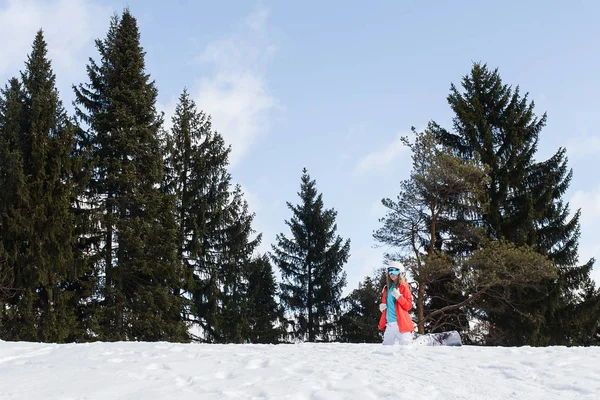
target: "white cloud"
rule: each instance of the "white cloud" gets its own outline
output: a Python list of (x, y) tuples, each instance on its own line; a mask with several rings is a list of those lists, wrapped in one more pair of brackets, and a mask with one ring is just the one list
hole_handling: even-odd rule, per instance
[(265, 133), (268, 126), (267, 113), (275, 107), (275, 101), (268, 92), (263, 78), (247, 71), (219, 73), (211, 78), (201, 80), (195, 97), (199, 108), (211, 115), (214, 129), (223, 135), (227, 142), (232, 145), (230, 163), (233, 168), (241, 159), (261, 134)]
[(412, 134), (408, 135), (402, 133), (398, 133), (392, 142), (383, 149), (382, 150), (373, 152), (363, 157), (357, 164), (354, 169), (354, 174), (361, 174), (375, 170), (383, 170), (402, 155), (409, 152), (411, 150), (401, 142), (400, 138), (403, 136), (408, 136), (409, 140), (413, 135)]
[(269, 113), (280, 106), (269, 90), (266, 79), (265, 68), (277, 48), (269, 43), (265, 34), (268, 12), (264, 9), (259, 9), (245, 19), (239, 31), (207, 45), (203, 53), (198, 57), (197, 62), (214, 66), (214, 72), (212, 76), (200, 79), (192, 93), (198, 107), (212, 117), (213, 128), (223, 135), (228, 144), (232, 145), (230, 164), (235, 167), (256, 141), (268, 131)]
[(576, 159), (585, 158), (590, 156), (594, 156), (600, 152), (600, 136), (589, 136), (585, 135), (569, 141), (566, 147), (569, 158)]
[(59, 81), (62, 77), (71, 81), (66, 85), (76, 82), (72, 81), (74, 70), (79, 70), (82, 76), (85, 72), (84, 66), (88, 56), (87, 52), (93, 45), (93, 41), (107, 29), (111, 13), (110, 9), (96, 5), (86, 0), (62, 0), (50, 1), (28, 0), (7, 0), (0, 8), (0, 46), (2, 53), (0, 60), (0, 77), (7, 78), (17, 75), (24, 67), (27, 55), (31, 52), (31, 47), (36, 33), (39, 29), (43, 29), (45, 39), (48, 44), (48, 56), (52, 61), (52, 65)]

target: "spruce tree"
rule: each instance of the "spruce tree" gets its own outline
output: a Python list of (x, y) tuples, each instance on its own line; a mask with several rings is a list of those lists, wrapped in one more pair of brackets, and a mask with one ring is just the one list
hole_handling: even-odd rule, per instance
[(78, 321), (75, 313), (79, 288), (73, 285), (77, 280), (79, 271), (76, 267), (74, 254), (75, 240), (75, 219), (70, 200), (76, 196), (76, 186), (70, 177), (73, 166), (72, 152), (75, 130), (59, 99), (51, 64), (47, 57), (47, 47), (41, 29), (36, 36), (21, 79), (22, 86), (14, 78), (4, 94), (2, 105), (2, 151), (2, 168), (7, 172), (2, 177), (2, 239), (9, 258), (8, 263), (12, 268), (14, 291), (3, 311), (3, 336), (10, 339), (60, 342), (75, 340)]
[(277, 287), (273, 270), (267, 254), (254, 259), (250, 264), (247, 273), (247, 298), (245, 306), (246, 323), (248, 331), (245, 335), (246, 340), (252, 343), (278, 343), (283, 335), (285, 326), (283, 322), (283, 310), (275, 299)]
[(210, 117), (198, 110), (186, 89), (181, 95), (173, 117), (173, 126), (168, 139), (167, 176), (165, 182), (166, 191), (174, 195), (177, 203), (176, 216), (178, 228), (179, 258), (183, 266), (186, 278), (182, 290), (190, 300), (186, 310), (187, 319), (199, 327), (202, 334), (198, 339), (217, 343), (242, 342), (248, 339), (246, 335), (248, 292), (252, 283), (248, 279), (253, 264), (252, 256), (261, 239), (260, 235), (254, 238), (251, 226), (254, 215), (249, 213), (247, 203), (239, 186), (232, 187), (231, 176), (227, 170), (230, 148), (219, 133), (213, 131)]
[(343, 241), (341, 237), (336, 235), (337, 226), (335, 222), (337, 212), (333, 209), (325, 209), (322, 194), (317, 194), (316, 181), (312, 180), (304, 167), (299, 195), (301, 203), (296, 206), (287, 201), (287, 205), (293, 214), (291, 220), (285, 222), (291, 230), (291, 238), (287, 238), (282, 232), (276, 236), (277, 244), (272, 246), (273, 251), (272, 260), (280, 269), (283, 281), (280, 286), (280, 298), (288, 314), (293, 328), (292, 338), (313, 342), (317, 340), (326, 341), (336, 339), (335, 333), (341, 312), (341, 294), (346, 282), (346, 275), (343, 268), (349, 257), (350, 240)]
[(243, 193), (239, 185), (235, 185), (230, 193), (231, 199), (222, 210), (223, 221), (217, 232), (222, 237), (217, 248), (221, 255), (221, 260), (218, 272), (221, 290), (217, 294), (217, 301), (222, 306), (219, 314), (220, 322), (219, 341), (226, 343), (230, 342), (239, 343), (243, 342), (247, 339), (244, 334), (244, 330), (248, 323), (248, 316), (245, 311), (249, 297), (248, 292), (249, 288), (248, 273), (251, 267), (253, 254), (262, 239), (262, 235), (252, 238), (255, 232), (252, 228), (252, 222), (255, 215), (249, 212), (248, 203), (243, 197)]
[(528, 102), (528, 95), (521, 96), (518, 86), (514, 89), (502, 82), (497, 69), (492, 71), (477, 62), (469, 74), (462, 79), (463, 94), (452, 84), (448, 101), (454, 113), (454, 132), (450, 132), (433, 123), (432, 128), (440, 140), (465, 158), (478, 157), (489, 169), (490, 184), (486, 187), (489, 211), (479, 217), (491, 240), (507, 240), (519, 246), (530, 245), (554, 262), (560, 276), (557, 281), (548, 280), (543, 291), (511, 287), (499, 289), (511, 291), (510, 301), (495, 302), (491, 298), (486, 313), (490, 328), (488, 343), (519, 345), (569, 344), (575, 334), (571, 327), (581, 325), (594, 326), (582, 320), (597, 317), (575, 312), (584, 305), (576, 291), (590, 283), (589, 274), (593, 264), (593, 259), (582, 266), (577, 266), (577, 250), (580, 210), (569, 218), (569, 207), (561, 200), (572, 178), (572, 171), (568, 169), (565, 149), (561, 148), (547, 161), (535, 161), (539, 136), (546, 122), (546, 113), (539, 119), (534, 112), (534, 102)]
[(70, 201), (75, 223), (73, 234), (76, 239), (73, 251), (74, 263), (77, 279), (69, 281), (68, 287), (74, 294), (72, 301), (74, 305), (77, 319), (77, 327), (67, 341), (91, 341), (97, 338), (96, 332), (98, 327), (95, 313), (100, 303), (98, 298), (100, 278), (100, 272), (98, 266), (102, 254), (98, 250), (102, 244), (101, 228), (97, 222), (97, 206), (98, 200), (95, 195), (90, 189), (90, 181), (94, 166), (94, 161), (91, 157), (92, 147), (91, 137), (86, 130), (76, 127), (74, 144), (70, 158), (71, 164), (70, 172), (66, 178), (72, 183), (74, 189)]
[(358, 288), (353, 290), (344, 300), (344, 311), (340, 320), (340, 341), (354, 343), (372, 343), (381, 342), (382, 336), (378, 328), (378, 322), (381, 315), (379, 308), (381, 302), (382, 288), (385, 283), (385, 279), (382, 281), (381, 277), (385, 277), (385, 271), (380, 271), (379, 278), (375, 279), (367, 275), (362, 282), (360, 282)]
[(177, 260), (177, 228), (174, 216), (174, 198), (160, 189), (163, 178), (163, 155), (159, 140), (159, 130), (162, 124), (162, 117), (156, 110), (157, 89), (147, 73), (136, 20), (127, 8), (120, 16), (113, 16), (106, 39), (96, 41), (100, 62), (90, 61), (88, 68), (89, 83), (79, 85), (75, 90), (77, 114), (82, 122), (87, 125), (92, 147), (90, 156), (95, 162), (89, 188), (96, 200), (93, 204), (96, 219), (101, 227), (97, 267), (102, 281), (99, 293), (102, 300), (96, 316), (98, 333), (103, 340), (161, 340), (178, 341), (187, 340), (187, 328), (181, 316), (182, 300), (178, 292), (184, 274)]
[(24, 299), (25, 290), (21, 270), (23, 254), (25, 250), (23, 245), (26, 241), (29, 220), (26, 218), (28, 211), (25, 206), (27, 193), (23, 161), (24, 143), (24, 94), (19, 79), (12, 78), (3, 90), (0, 99), (0, 247), (2, 255), (2, 277), (3, 287), (2, 292), (3, 298), (6, 302), (2, 308), (2, 318), (0, 322), (1, 338), (5, 340), (14, 340), (27, 339), (37, 336), (33, 330), (34, 320), (33, 309), (26, 310)]

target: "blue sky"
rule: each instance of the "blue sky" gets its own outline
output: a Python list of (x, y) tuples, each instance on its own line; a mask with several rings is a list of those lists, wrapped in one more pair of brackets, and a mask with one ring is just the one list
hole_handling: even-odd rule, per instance
[[(241, 184), (255, 218), (254, 228), (264, 236), (261, 251), (269, 251), (277, 233), (290, 234), (284, 222), (292, 217), (285, 201), (297, 204), (302, 168), (306, 167), (323, 195), (326, 208), (336, 208), (339, 235), (351, 239), (351, 257), (346, 267), (348, 279), (347, 293), (382, 263), (383, 248), (376, 248), (372, 235), (384, 213), (380, 199), (397, 195), (400, 181), (410, 174), (410, 153), (399, 143), (399, 136), (408, 134), (412, 125), (421, 130), (431, 119), (449, 128), (452, 114), (446, 100), (451, 82), (458, 84), (476, 60), (498, 69), (505, 83), (517, 85), (535, 101), (537, 115), (548, 113), (547, 127), (541, 132), (538, 159), (546, 159), (564, 145), (575, 175), (565, 198), (572, 211), (581, 208), (580, 262), (600, 256), (600, 246), (595, 229), (600, 223), (600, 183), (593, 158), (600, 152), (600, 136), (595, 128), (600, 107), (600, 54), (598, 50), (600, 2), (592, 1), (421, 2), (414, 0), (373, 2), (343, 1), (238, 1), (204, 2), (185, 0), (158, 1), (54, 0), (0, 0), (0, 83), (21, 71), (37, 29), (44, 29), (61, 97), (69, 109), (73, 96), (71, 85), (86, 81), (85, 66), (89, 57), (98, 58), (93, 39), (105, 37), (110, 16), (128, 6), (139, 24), (149, 72), (159, 88), (159, 107), (170, 118), (181, 90), (186, 86), (201, 109), (212, 115), (214, 128), (233, 146), (230, 171), (235, 183)], [(592, 276), (600, 283), (600, 266), (598, 262)]]

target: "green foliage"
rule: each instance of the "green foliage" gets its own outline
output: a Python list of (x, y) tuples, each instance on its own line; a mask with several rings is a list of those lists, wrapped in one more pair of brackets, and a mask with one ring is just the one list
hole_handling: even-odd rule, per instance
[(216, 272), (212, 277), (218, 286), (213, 295), (217, 306), (217, 313), (211, 317), (217, 322), (219, 330), (215, 330), (215, 341), (226, 343), (231, 342), (240, 343), (245, 341), (244, 329), (248, 322), (245, 309), (249, 300), (248, 289), (251, 282), (247, 281), (252, 262), (252, 254), (261, 241), (261, 235), (252, 240), (251, 236), (254, 232), (251, 226), (255, 214), (249, 214), (247, 202), (243, 198), (243, 194), (238, 184), (232, 189), (230, 202), (223, 204), (221, 210), (224, 218), (216, 233), (220, 232), (222, 239), (218, 242), (217, 253), (220, 259)]
[[(223, 137), (212, 130), (210, 118), (198, 109), (185, 89), (174, 112), (172, 130), (167, 136), (166, 178), (164, 184), (165, 191), (175, 196), (177, 206), (175, 214), (178, 226), (179, 259), (185, 271), (185, 280), (181, 289), (189, 300), (186, 309), (187, 318), (201, 329), (204, 336), (198, 339), (220, 343), (254, 341), (273, 341), (276, 335), (269, 327), (277, 318), (267, 303), (274, 302), (274, 292), (270, 291), (268, 283), (254, 281), (267, 277), (266, 267), (260, 260), (252, 260), (252, 255), (262, 237), (250, 238), (254, 232), (251, 227), (254, 215), (249, 213), (247, 203), (239, 186), (232, 187), (231, 177), (227, 170), (230, 147), (226, 147)], [(266, 308), (258, 311), (254, 306), (254, 302), (262, 303)]]
[[(409, 179), (402, 181), (397, 200), (383, 199), (382, 203), (387, 210), (386, 216), (379, 221), (384, 225), (374, 233), (374, 239), (383, 244), (400, 250), (394, 254), (386, 254), (387, 259), (402, 260), (416, 281), (416, 307), (418, 331), (424, 334), (428, 311), (439, 309), (464, 300), (463, 295), (448, 284), (455, 279), (450, 253), (458, 253), (459, 249), (475, 247), (481, 240), (482, 236), (479, 228), (474, 223), (459, 223), (464, 215), (472, 215), (487, 206), (482, 200), (481, 188), (486, 185), (486, 169), (476, 160), (466, 160), (457, 156), (447, 147), (442, 145), (429, 130), (417, 133), (413, 127), (414, 143), (410, 143), (406, 137), (401, 140), (412, 150), (413, 167)], [(465, 318), (454, 313), (443, 314), (439, 323), (426, 327), (432, 330), (445, 326), (459, 330), (463, 328)]]
[(483, 287), (538, 284), (542, 279), (557, 279), (557, 272), (552, 262), (545, 256), (540, 254), (530, 247), (526, 246), (517, 246), (511, 242), (501, 240), (488, 242), (480, 249), (475, 251), (464, 264), (467, 269), (460, 272), (468, 277), (470, 291), (476, 291)]
[(268, 256), (264, 255), (257, 258), (250, 263), (247, 273), (247, 280), (248, 284), (245, 311), (248, 331), (245, 335), (247, 341), (251, 343), (278, 343), (285, 332), (284, 317), (284, 313), (282, 307), (275, 301), (276, 291), (276, 282), (272, 267), (270, 262)]
[[(469, 74), (462, 79), (463, 94), (452, 84), (448, 101), (454, 113), (454, 134), (433, 123), (429, 124), (432, 131), (441, 142), (462, 157), (480, 162), (489, 169), (489, 183), (485, 187), (485, 212), (465, 216), (464, 220), (480, 224), (492, 240), (504, 239), (520, 246), (530, 246), (554, 262), (558, 279), (547, 279), (542, 288), (533, 290), (510, 284), (505, 290), (511, 293), (495, 302), (490, 298), (481, 317), (494, 328), (486, 342), (520, 345), (566, 344), (570, 342), (569, 326), (580, 326), (579, 318), (598, 318), (581, 313), (564, 311), (583, 306), (572, 294), (590, 283), (588, 266), (577, 266), (577, 244), (579, 236), (579, 210), (571, 218), (568, 207), (561, 199), (569, 185), (572, 173), (568, 168), (564, 149), (560, 149), (548, 160), (539, 162), (534, 159), (539, 136), (546, 122), (546, 113), (539, 119), (534, 113), (534, 104), (520, 94), (519, 87), (515, 89), (503, 83), (497, 70), (491, 71), (484, 65), (476, 63)], [(556, 318), (562, 318), (561, 329), (556, 328)], [(571, 335), (579, 335), (574, 328)]]
[(5, 253), (5, 268), (10, 269), (11, 288), (6, 304), (2, 311), (2, 337), (9, 340), (26, 340), (60, 342), (75, 340), (73, 332), (82, 328), (76, 309), (82, 291), (78, 281), (83, 272), (78, 269), (74, 252), (76, 221), (71, 202), (80, 189), (69, 179), (77, 159), (72, 155), (75, 129), (64, 110), (55, 87), (55, 79), (47, 53), (47, 47), (42, 31), (38, 31), (20, 81), (13, 78), (3, 93), (0, 109), (0, 170), (2, 193), (0, 200), (0, 235)]
[(159, 189), (164, 175), (162, 148), (159, 141), (159, 130), (163, 120), (155, 108), (157, 90), (145, 72), (144, 56), (136, 21), (129, 11), (125, 10), (121, 17), (114, 16), (105, 39), (95, 41), (101, 58), (99, 65), (91, 59), (88, 68), (89, 83), (75, 88), (78, 118), (89, 126), (90, 158), (94, 162), (88, 191), (93, 200), (88, 206), (93, 208), (92, 219), (100, 226), (93, 259), (100, 278), (99, 296), (102, 300), (97, 306), (95, 318), (99, 337), (104, 340), (160, 340), (187, 341), (186, 325), (181, 317), (182, 299), (176, 289), (183, 279), (183, 270), (177, 259), (177, 227), (174, 217), (175, 198)]
[[(230, 149), (184, 89), (176, 109), (171, 132), (162, 132), (162, 115), (156, 110), (157, 89), (147, 72), (136, 19), (126, 10), (112, 18), (105, 38), (95, 41), (100, 59), (88, 61), (88, 82), (75, 88), (77, 127), (67, 115), (60, 100), (42, 31), (37, 33), (23, 72), (0, 91), (0, 339), (63, 342), (99, 340), (189, 341), (188, 327), (193, 324), (202, 332), (200, 340), (219, 343), (278, 343), (287, 333), (293, 339), (317, 341), (380, 342), (377, 326), (382, 279), (367, 277), (345, 300), (340, 297), (347, 278), (342, 270), (349, 257), (350, 241), (337, 236), (336, 211), (326, 209), (307, 171), (303, 169), (299, 205), (287, 204), (293, 215), (286, 223), (292, 236), (278, 235), (270, 258), (281, 272), (282, 282), (278, 286), (268, 256), (254, 256), (262, 235), (254, 237), (253, 218), (239, 185), (234, 186), (227, 168)], [(504, 345), (600, 345), (600, 293), (589, 276), (595, 259), (578, 266), (579, 210), (572, 214), (563, 199), (572, 177), (564, 147), (547, 160), (535, 161), (539, 136), (546, 123), (546, 114), (538, 118), (527, 95), (503, 83), (497, 71), (477, 63), (462, 81), (462, 91), (452, 84), (448, 100), (454, 115), (452, 133), (432, 121), (424, 132), (414, 131), (414, 143), (401, 139), (413, 152), (410, 178), (401, 182), (398, 198), (381, 200), (387, 212), (374, 236), (377, 241), (398, 250), (385, 258), (404, 261), (416, 283), (416, 309), (419, 331), (457, 329), (467, 332), (467, 342)], [(484, 336), (477, 339), (468, 322), (478, 320)]]
[(8, 262), (8, 255), (5, 250), (2, 242), (0, 242), (0, 306), (3, 306), (4, 300), (10, 296), (13, 287), (14, 275), (13, 270), (9, 267)]
[(378, 322), (381, 315), (379, 308), (382, 293), (380, 280), (367, 276), (362, 282), (360, 282), (358, 288), (353, 290), (343, 301), (345, 310), (339, 322), (340, 330), (340, 341), (354, 343), (377, 343), (382, 341), (382, 335), (378, 328)]
[(280, 286), (280, 299), (286, 310), (293, 330), (291, 334), (293, 338), (313, 342), (317, 340), (326, 341), (334, 339), (335, 331), (341, 311), (341, 293), (346, 283), (346, 277), (343, 267), (349, 258), (350, 242), (336, 235), (337, 226), (335, 220), (337, 213), (332, 209), (324, 209), (322, 194), (317, 193), (315, 180), (311, 180), (307, 170), (303, 169), (300, 194), (301, 203), (296, 206), (287, 201), (288, 208), (292, 211), (292, 218), (285, 223), (290, 228), (292, 237), (288, 238), (282, 233), (277, 235), (271, 258), (281, 271), (283, 281)]

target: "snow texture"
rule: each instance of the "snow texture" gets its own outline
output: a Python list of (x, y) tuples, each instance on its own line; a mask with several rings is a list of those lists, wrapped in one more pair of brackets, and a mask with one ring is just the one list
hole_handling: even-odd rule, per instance
[(406, 346), (384, 346), (380, 344), (346, 344), (234, 345), (147, 343), (124, 342), (59, 345), (0, 341), (0, 400), (46, 399), (76, 400), (163, 399), (325, 399), (487, 399), (600, 399), (600, 348), (556, 347), (537, 348), (527, 347), (512, 348), (463, 346), (459, 347), (410, 345)]

